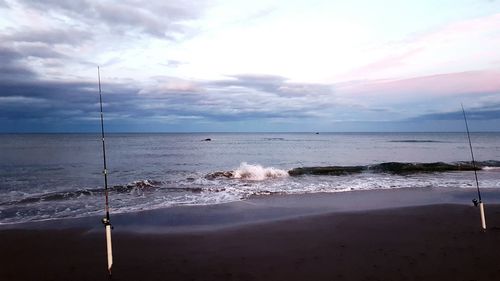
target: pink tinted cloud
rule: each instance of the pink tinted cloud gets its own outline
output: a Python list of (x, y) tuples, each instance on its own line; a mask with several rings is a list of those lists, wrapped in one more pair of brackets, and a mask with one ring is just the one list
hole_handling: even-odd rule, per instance
[(493, 67), (497, 65), (495, 61), (500, 59), (500, 20), (500, 12), (489, 16), (450, 23), (441, 27), (421, 33), (416, 33), (403, 40), (395, 42), (389, 42), (380, 47), (369, 50), (377, 57), (371, 62), (347, 73), (343, 76), (352, 79), (409, 77), (429, 73), (459, 71), (466, 71), (472, 69), (480, 69), (486, 66)]
[(440, 33), (446, 33), (453, 34), (466, 32), (491, 31), (499, 31), (500, 17), (500, 13), (495, 14), (491, 15), (485, 17), (472, 19), (453, 23), (446, 26), (443, 29)]
[(397, 80), (379, 80), (367, 81), (360, 83), (343, 84), (336, 88), (338, 92), (353, 95), (375, 95), (389, 97), (401, 97), (418, 95), (423, 96), (432, 97), (467, 94), (487, 94), (498, 93), (500, 96), (500, 71), (473, 71), (433, 75)]
[(422, 48), (415, 48), (404, 52), (401, 54), (392, 54), (381, 59), (363, 66), (354, 70), (350, 72), (347, 76), (366, 76), (376, 72), (394, 68), (403, 67), (406, 65), (406, 60), (411, 58), (422, 51)]
[(450, 23), (438, 28), (424, 32), (417, 33), (401, 41), (400, 44), (407, 44), (413, 46), (417, 45), (420, 46), (431, 46), (439, 42), (447, 42), (458, 39), (465, 39), (470, 38), (475, 35), (488, 34), (493, 34), (500, 35), (500, 13), (478, 18), (464, 20)]
[(197, 82), (181, 79), (169, 77), (158, 77), (156, 83), (145, 87), (139, 91), (140, 95), (156, 96), (160, 97), (162, 96), (176, 94), (184, 94), (195, 93), (200, 90), (200, 86)]

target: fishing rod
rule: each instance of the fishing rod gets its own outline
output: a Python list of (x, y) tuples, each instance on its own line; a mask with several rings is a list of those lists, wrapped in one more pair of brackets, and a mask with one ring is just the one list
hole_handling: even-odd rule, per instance
[(109, 208), (109, 204), (107, 171), (106, 154), (105, 149), (104, 126), (103, 116), (102, 95), (101, 91), (100, 70), (98, 65), (98, 80), (99, 92), (100, 110), (101, 132), (102, 141), (103, 161), (103, 168), (105, 191), (105, 218), (102, 219), (102, 223), (103, 223), (105, 227), (107, 250), (107, 257), (108, 273), (111, 278), (113, 261), (112, 251), (111, 230), (112, 228), (110, 220)]
[(475, 206), (479, 205), (480, 209), (481, 223), (483, 231), (484, 230), (486, 230), (486, 223), (485, 218), (484, 205), (482, 201), (481, 194), (478, 181), (476, 163), (474, 157), (471, 141), (468, 125), (468, 124), (463, 104), (461, 104), (464, 119), (468, 138), (471, 155), (472, 162), (475, 178), (476, 185), (477, 189), (478, 199), (479, 200), (475, 199), (472, 200)]

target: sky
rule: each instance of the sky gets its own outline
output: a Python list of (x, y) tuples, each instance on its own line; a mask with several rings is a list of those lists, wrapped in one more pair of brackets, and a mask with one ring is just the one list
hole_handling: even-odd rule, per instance
[(289, 132), (315, 131), (328, 132), (459, 131), (465, 130), (461, 108), (463, 102), (472, 131), (500, 131), (500, 0), (392, 0), (370, 1), (306, 0), (202, 1), (76, 0), (68, 1), (46, 0), (0, 0), (0, 132), (99, 132), (99, 100), (97, 67), (100, 66), (105, 124), (107, 132)]

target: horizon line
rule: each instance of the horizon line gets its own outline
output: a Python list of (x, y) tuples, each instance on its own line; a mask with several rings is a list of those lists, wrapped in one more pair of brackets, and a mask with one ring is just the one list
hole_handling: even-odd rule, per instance
[[(337, 134), (342, 134), (369, 133), (373, 134), (382, 133), (380, 134), (389, 133), (467, 133), (464, 131), (191, 131), (187, 132), (181, 131), (116, 131), (112, 132), (104, 132), (107, 134), (288, 134)], [(45, 132), (41, 131), (28, 131), (26, 132), (0, 132), (0, 134), (73, 134), (101, 134), (97, 131), (78, 132), (64, 131), (49, 131)], [(500, 133), (500, 131), (484, 131), (481, 130), (477, 131), (471, 131), (471, 133)]]

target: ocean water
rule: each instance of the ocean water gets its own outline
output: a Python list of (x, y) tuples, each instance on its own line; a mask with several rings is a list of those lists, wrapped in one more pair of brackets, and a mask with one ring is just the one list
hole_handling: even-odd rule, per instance
[[(111, 213), (130, 212), (180, 205), (197, 205), (216, 204), (247, 199), (253, 196), (272, 196), (276, 194), (291, 194), (408, 188), (475, 189), (474, 173), (470, 164), (470, 153), (466, 134), (460, 133), (208, 133), (186, 134), (110, 134), (106, 135)], [(102, 214), (104, 205), (101, 140), (99, 134), (1, 134), (0, 142), (0, 224), (16, 223)], [(475, 157), (480, 168), (478, 175), (481, 188), (500, 189), (500, 133), (471, 133)]]

